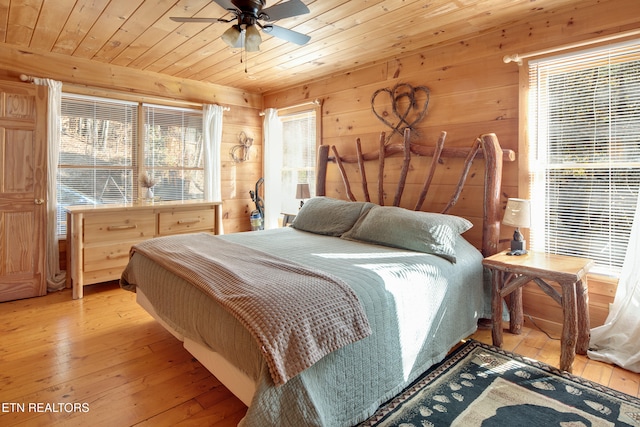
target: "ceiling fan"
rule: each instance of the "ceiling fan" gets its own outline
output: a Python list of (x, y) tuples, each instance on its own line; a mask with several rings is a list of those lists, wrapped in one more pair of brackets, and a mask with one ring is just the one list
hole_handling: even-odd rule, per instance
[[(236, 23), (223, 33), (221, 39), (231, 47), (238, 48), (243, 47), (247, 52), (259, 51), (259, 46), (262, 40), (258, 28), (268, 34), (299, 45), (304, 45), (310, 40), (310, 36), (269, 23), (277, 20), (305, 14), (310, 12), (307, 6), (300, 0), (290, 0), (265, 8), (267, 0), (212, 0), (233, 15), (230, 19), (218, 18), (201, 18), (171, 17), (170, 19), (176, 22), (190, 23), (197, 22), (201, 23), (230, 22), (236, 21)], [(261, 21), (265, 21), (264, 25)]]

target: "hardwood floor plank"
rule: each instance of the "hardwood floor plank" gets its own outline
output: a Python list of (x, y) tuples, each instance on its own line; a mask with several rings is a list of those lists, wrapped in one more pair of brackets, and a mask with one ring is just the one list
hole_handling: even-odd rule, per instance
[(611, 378), (613, 370), (613, 366), (608, 364), (603, 363), (591, 360), (589, 360), (586, 365), (581, 375), (584, 378), (597, 383), (609, 386), (611, 382)]
[[(43, 297), (0, 304), (0, 384), (0, 403), (25, 405), (25, 410), (0, 412), (0, 425), (5, 426), (148, 426), (198, 426), (233, 427), (246, 414), (246, 407), (182, 347), (182, 343), (166, 331), (135, 303), (135, 294), (120, 289), (116, 282), (86, 287), (83, 300), (72, 300), (70, 289)], [(640, 398), (640, 375), (578, 355), (574, 364), (574, 374)], [(545, 362), (557, 367), (559, 363), (559, 343), (526, 322), (521, 335), (510, 334), (504, 322), (504, 348)], [(89, 412), (59, 412), (29, 410), (28, 405), (69, 404), (75, 403), (86, 404)], [(479, 329), (471, 338), (491, 344), (491, 329)]]
[(609, 384), (610, 387), (625, 393), (633, 396), (640, 397), (640, 379), (638, 375), (618, 367), (614, 367)]

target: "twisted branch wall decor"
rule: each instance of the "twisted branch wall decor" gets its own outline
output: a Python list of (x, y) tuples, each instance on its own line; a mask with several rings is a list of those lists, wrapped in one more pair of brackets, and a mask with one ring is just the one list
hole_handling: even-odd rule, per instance
[(240, 144), (233, 146), (230, 151), (230, 154), (233, 160), (237, 163), (242, 162), (248, 160), (249, 156), (249, 150), (253, 143), (253, 139), (247, 136), (243, 130), (238, 137)]
[[(422, 121), (426, 115), (430, 98), (430, 90), (425, 86), (419, 86), (415, 87), (406, 83), (398, 83), (392, 88), (384, 88), (376, 90), (373, 94), (371, 100), (371, 107), (374, 114), (380, 121), (392, 130), (387, 137), (386, 144), (390, 140), (393, 135), (397, 134), (404, 138), (404, 131), (408, 129), (415, 133), (415, 125)], [(383, 102), (386, 101), (391, 103), (391, 110), (397, 122), (392, 118), (389, 118), (389, 113), (385, 110), (379, 113), (376, 109), (376, 100)]]

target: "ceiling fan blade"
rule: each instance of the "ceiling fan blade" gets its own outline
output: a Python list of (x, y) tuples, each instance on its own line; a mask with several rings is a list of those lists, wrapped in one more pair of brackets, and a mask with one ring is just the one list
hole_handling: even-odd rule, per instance
[(260, 13), (260, 19), (271, 21), (292, 17), (304, 14), (311, 12), (306, 5), (300, 0), (290, 0), (264, 9)]
[(310, 36), (288, 29), (279, 26), (273, 25), (266, 25), (263, 27), (263, 31), (270, 35), (299, 45), (303, 45), (307, 43), (311, 38)]
[(212, 23), (217, 22), (220, 20), (217, 18), (202, 18), (180, 17), (170, 17), (171, 20), (175, 22), (192, 23)]

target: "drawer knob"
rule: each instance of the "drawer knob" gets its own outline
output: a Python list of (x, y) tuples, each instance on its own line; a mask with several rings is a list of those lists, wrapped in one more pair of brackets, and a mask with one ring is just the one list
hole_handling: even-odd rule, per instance
[(129, 257), (129, 254), (127, 253), (122, 253), (120, 254), (111, 254), (107, 255), (107, 259), (112, 260), (120, 259)]

